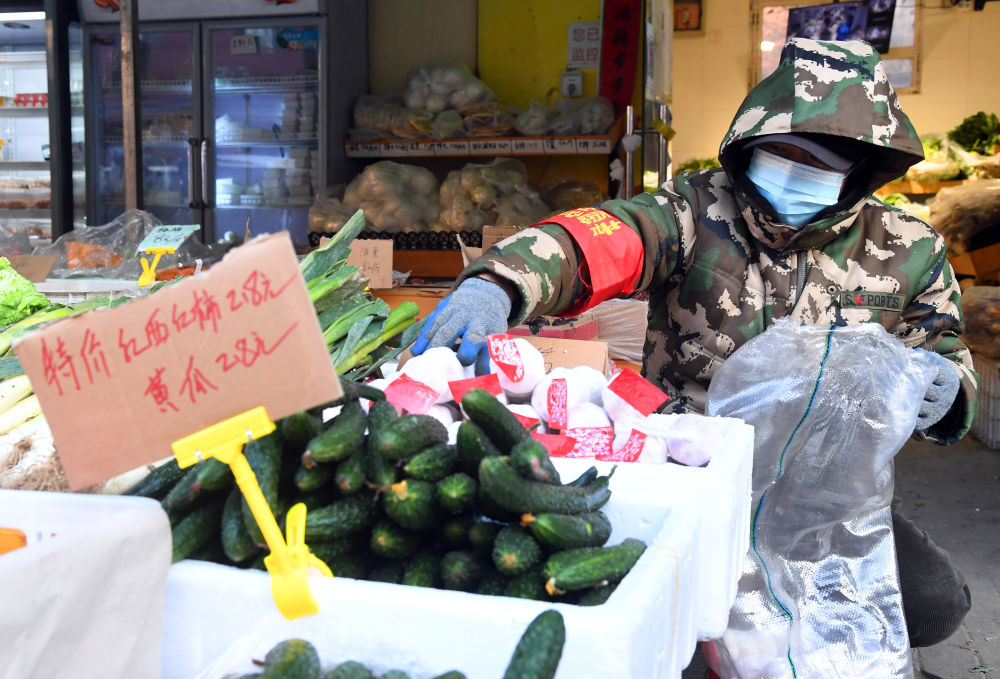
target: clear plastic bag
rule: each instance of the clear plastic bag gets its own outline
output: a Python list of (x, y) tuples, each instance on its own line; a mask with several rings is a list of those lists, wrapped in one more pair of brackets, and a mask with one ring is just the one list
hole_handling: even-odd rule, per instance
[(551, 122), (549, 134), (559, 136), (584, 135), (597, 135), (606, 133), (615, 122), (615, 112), (613, 104), (604, 97), (598, 95), (591, 97), (586, 97), (579, 100), (561, 100), (553, 104), (557, 114)]
[(433, 115), (427, 111), (414, 110), (404, 107), (402, 97), (396, 93), (386, 95), (362, 95), (354, 106), (354, 122), (357, 135), (369, 135), (376, 132), (376, 138), (393, 137), (407, 139), (426, 137), (431, 133)]
[(965, 331), (962, 338), (974, 354), (1000, 361), (1000, 344), (997, 340), (1000, 335), (1000, 286), (973, 286), (962, 291), (962, 307), (965, 325)]
[(989, 230), (995, 229), (1000, 211), (1000, 178), (972, 182), (942, 189), (938, 192), (930, 206), (929, 222), (945, 239), (949, 256), (955, 256), (975, 249), (974, 242), (980, 233)]
[(468, 163), (462, 169), (450, 171), (442, 183), (439, 195), (440, 214), (439, 223), (443, 229), (457, 231), (480, 229), (484, 225), (498, 225), (501, 217), (510, 224), (522, 224), (533, 215), (540, 214), (543, 218), (550, 210), (540, 199), (536, 190), (528, 185), (525, 165), (519, 160), (507, 158), (498, 158), (487, 164)]
[(977, 179), (988, 178), (1000, 178), (1000, 155), (984, 155), (979, 153), (966, 151), (956, 144), (950, 144), (949, 153), (966, 177)]
[(556, 110), (545, 105), (537, 99), (533, 99), (528, 108), (520, 112), (515, 118), (514, 127), (517, 132), (525, 136), (543, 136), (548, 134), (552, 123), (558, 114)]
[(843, 327), (802, 326), (784, 318), (737, 350), (717, 371), (707, 393), (707, 414), (740, 418), (754, 427), (751, 540), (726, 633), (708, 646), (706, 658), (725, 679), (813, 677), (828, 679), (909, 679), (913, 673), (898, 581), (890, 509), (893, 487), (893, 458), (910, 436), (925, 392), (937, 373), (933, 358), (906, 347), (877, 323)]
[(439, 113), (434, 117), (430, 134), (431, 138), (438, 139), (442, 139), (465, 136), (464, 121), (460, 113), (454, 109), (448, 109)]
[(430, 171), (421, 167), (388, 161), (380, 161), (368, 166), (349, 183), (344, 192), (343, 203), (352, 214), (359, 209), (363, 209), (367, 220), (375, 230), (391, 233), (406, 231), (426, 231), (437, 221), (439, 212), (438, 203), (438, 182)]
[(468, 107), (496, 100), (493, 92), (487, 85), (472, 74), (467, 65), (459, 60), (433, 53), (408, 73), (403, 95), (403, 100), (406, 108), (424, 111), (435, 114), (450, 108), (462, 111)]

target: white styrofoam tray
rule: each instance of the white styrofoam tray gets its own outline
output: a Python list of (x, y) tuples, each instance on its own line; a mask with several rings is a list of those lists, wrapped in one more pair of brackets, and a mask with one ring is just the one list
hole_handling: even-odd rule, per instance
[(117, 677), (145, 677), (156, 679), (160, 676), (163, 596), (171, 555), (170, 525), (160, 503), (145, 498), (0, 489), (0, 527), (20, 529), (27, 537), (27, 546), (0, 556), (0, 581), (5, 582), (0, 629), (0, 679), (67, 676), (82, 679)]
[[(608, 544), (617, 544), (629, 536), (645, 540), (650, 546), (606, 603), (595, 608), (337, 578), (310, 578), (311, 591), (321, 607), (318, 615), (287, 622), (276, 611), (267, 573), (192, 561), (176, 563), (168, 575), (164, 624), (163, 679), (217, 679), (229, 672), (251, 671), (250, 657), (260, 658), (277, 641), (295, 636), (307, 638), (318, 648), (325, 668), (352, 658), (381, 671), (396, 668), (407, 670), (414, 679), (423, 679), (456, 668), (472, 679), (496, 679), (501, 676), (516, 643), (532, 618), (552, 607), (563, 613), (568, 634), (557, 679), (597, 676), (624, 679), (675, 679), (689, 662), (695, 647), (695, 613), (698, 570), (696, 562), (697, 496), (678, 487), (667, 493), (646, 465), (621, 465), (611, 480), (612, 498), (604, 508), (614, 528)], [(558, 460), (568, 479), (582, 460)]]

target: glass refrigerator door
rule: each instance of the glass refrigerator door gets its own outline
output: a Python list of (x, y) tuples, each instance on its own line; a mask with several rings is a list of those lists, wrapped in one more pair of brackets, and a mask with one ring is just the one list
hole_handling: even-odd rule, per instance
[[(198, 130), (194, 93), (198, 91), (195, 29), (144, 29), (140, 33), (139, 64), (143, 182), (144, 209), (169, 225), (202, 223), (197, 199), (194, 155)], [(93, 96), (92, 135), (87, 136), (91, 147), (94, 194), (91, 201), (96, 212), (92, 225), (104, 225), (124, 212), (124, 164), (120, 40), (117, 32), (97, 32), (90, 35), (90, 76), (93, 80)]]
[(285, 25), (241, 25), (218, 24), (207, 27), (206, 52), (210, 60), (206, 118), (208, 160), (205, 191), (210, 237), (219, 238), (229, 231), (241, 237), (249, 230), (252, 235), (287, 230), (296, 246), (307, 247), (308, 211), (313, 202), (314, 188), (321, 183), (320, 131), (322, 127), (319, 97), (319, 55), (320, 27), (300, 18)]

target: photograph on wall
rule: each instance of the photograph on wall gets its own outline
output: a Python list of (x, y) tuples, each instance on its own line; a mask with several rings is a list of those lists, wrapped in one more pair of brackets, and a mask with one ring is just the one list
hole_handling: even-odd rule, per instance
[(869, 8), (867, 3), (858, 1), (791, 8), (788, 10), (787, 39), (802, 38), (827, 41), (865, 40)]
[(702, 0), (691, 1), (690, 0), (674, 3), (674, 31), (702, 31), (703, 4)]

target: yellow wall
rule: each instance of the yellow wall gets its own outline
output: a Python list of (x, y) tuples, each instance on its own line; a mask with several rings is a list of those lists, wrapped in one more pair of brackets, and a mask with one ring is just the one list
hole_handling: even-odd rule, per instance
[[(678, 131), (671, 148), (675, 165), (693, 157), (714, 156), (738, 106), (747, 92), (750, 48), (750, 0), (710, 0), (706, 3), (705, 36), (674, 36), (673, 127)], [(903, 108), (920, 134), (943, 133), (957, 125), (963, 118), (980, 110), (1000, 114), (1000, 79), (995, 72), (1000, 56), (1000, 2), (987, 2), (982, 11), (948, 8), (925, 8), (923, 16), (922, 81), (920, 94), (900, 95)]]
[(368, 0), (369, 66), (370, 93), (379, 94), (403, 91), (407, 73), (434, 52), (460, 60), (475, 72), (477, 43), (477, 0)]

